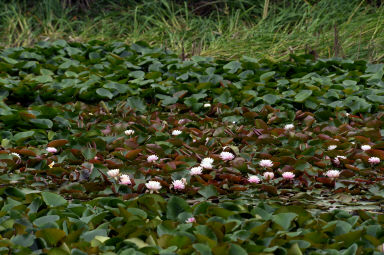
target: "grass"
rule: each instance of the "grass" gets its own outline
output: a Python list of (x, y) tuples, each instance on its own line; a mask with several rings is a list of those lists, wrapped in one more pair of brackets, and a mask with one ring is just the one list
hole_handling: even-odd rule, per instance
[[(273, 60), (287, 59), (290, 53), (300, 54), (310, 52), (320, 57), (330, 58), (335, 56), (356, 59), (363, 59), (373, 62), (384, 61), (384, 6), (377, 7), (368, 4), (363, 0), (340, 1), (324, 0), (315, 5), (311, 6), (300, 1), (256, 1), (246, 0), (238, 1), (237, 6), (230, 6), (230, 0), (216, 1), (223, 3), (216, 8), (211, 8), (210, 13), (202, 16), (194, 14), (186, 3), (175, 3), (164, 0), (143, 1), (142, 3), (111, 1), (82, 12), (69, 8), (63, 8), (59, 0), (42, 0), (31, 6), (27, 6), (26, 2), (0, 2), (0, 45), (4, 47), (23, 46), (30, 46), (41, 40), (53, 40), (61, 38), (72, 41), (104, 40), (102, 41), (120, 40), (129, 43), (142, 40), (154, 45), (162, 45), (181, 54), (183, 48), (186, 56), (195, 55), (213, 56), (224, 58), (237, 58), (243, 55), (266, 58)], [(196, 12), (208, 6), (194, 7)], [(268, 9), (264, 8), (265, 2), (269, 2)], [(334, 43), (337, 35), (338, 41)]]

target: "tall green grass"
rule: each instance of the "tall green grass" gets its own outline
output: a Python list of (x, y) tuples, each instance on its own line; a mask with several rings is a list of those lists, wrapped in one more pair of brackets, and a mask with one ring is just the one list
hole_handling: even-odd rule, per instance
[[(72, 41), (85, 41), (94, 39), (107, 41), (120, 40), (130, 43), (141, 40), (175, 50), (181, 54), (184, 48), (185, 57), (192, 55), (207, 55), (228, 58), (234, 58), (244, 55), (267, 58), (274, 60), (286, 59), (290, 53), (300, 54), (306, 52), (327, 58), (337, 55), (341, 57), (379, 61), (384, 61), (384, 6), (377, 7), (368, 4), (363, 0), (338, 1), (322, 0), (314, 6), (303, 4), (302, 0), (270, 1), (266, 15), (264, 1), (248, 0), (231, 1), (224, 0), (207, 2), (206, 6), (191, 6), (182, 1), (175, 2), (163, 0), (132, 1), (105, 1), (87, 11), (78, 11), (73, 7), (64, 9), (60, 0), (41, 0), (32, 5), (25, 1), (0, 2), (0, 45), (4, 47), (15, 46), (30, 46), (40, 40), (54, 40), (60, 38)], [(195, 15), (202, 9), (210, 9), (203, 15)], [(335, 30), (337, 30), (338, 43), (335, 44)], [(212, 2), (217, 4), (208, 6)]]

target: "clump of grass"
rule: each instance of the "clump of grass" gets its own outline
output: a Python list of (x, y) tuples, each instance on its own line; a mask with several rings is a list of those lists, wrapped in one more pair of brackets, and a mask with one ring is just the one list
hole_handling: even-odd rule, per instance
[[(120, 40), (130, 43), (142, 40), (154, 45), (162, 45), (180, 53), (184, 51), (186, 56), (195, 55), (207, 55), (225, 58), (237, 58), (243, 55), (279, 60), (288, 58), (290, 53), (300, 54), (305, 52), (327, 58), (337, 55), (342, 57), (367, 60), (375, 62), (384, 60), (384, 6), (377, 7), (366, 4), (364, 0), (339, 1), (323, 0), (314, 5), (305, 4), (302, 0), (288, 1), (269, 1), (267, 8), (264, 0), (259, 2), (243, 0), (235, 3), (229, 0), (215, 1), (219, 5), (192, 6), (184, 2), (175, 2), (163, 0), (141, 1), (105, 1), (87, 11), (78, 12), (73, 8), (64, 8), (59, 0), (42, 0), (29, 7), (25, 2), (0, 2), (0, 41), (2, 47), (17, 46), (30, 46), (41, 40), (54, 40), (60, 38), (76, 41), (99, 40)], [(210, 11), (202, 16), (195, 14), (207, 7)], [(335, 34), (339, 39), (335, 45)]]

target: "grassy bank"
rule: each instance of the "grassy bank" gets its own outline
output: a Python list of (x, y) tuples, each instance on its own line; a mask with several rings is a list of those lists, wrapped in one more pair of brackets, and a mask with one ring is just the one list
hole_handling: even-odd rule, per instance
[(146, 41), (152, 45), (162, 45), (182, 54), (184, 48), (185, 56), (200, 55), (230, 58), (237, 58), (243, 55), (268, 58), (274, 60), (286, 59), (290, 53), (300, 54), (305, 52), (326, 58), (336, 56), (357, 59), (363, 59), (375, 62), (384, 61), (384, 7), (376, 6), (360, 0), (346, 1), (338, 1), (324, 0), (311, 6), (300, 1), (271, 1), (265, 13), (264, 8), (265, 1), (253, 5), (250, 1), (238, 1), (237, 5), (227, 5), (225, 1), (218, 7), (203, 5), (190, 7), (184, 2), (158, 1), (152, 0), (139, 3), (112, 1), (96, 4), (80, 11), (73, 6), (64, 8), (59, 0), (43, 0), (29, 7), (24, 1), (12, 2), (4, 2), (0, 4), (0, 45), (4, 47), (17, 46), (30, 46), (40, 40), (53, 40), (61, 38), (71, 41), (86, 41), (94, 39), (106, 41), (121, 40), (130, 43), (140, 40)]

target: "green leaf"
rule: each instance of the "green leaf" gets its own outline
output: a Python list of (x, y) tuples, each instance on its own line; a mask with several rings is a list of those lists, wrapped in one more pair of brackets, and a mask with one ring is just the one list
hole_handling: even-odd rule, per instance
[(97, 60), (101, 58), (100, 54), (97, 52), (90, 52), (89, 55), (89, 59), (92, 60)]
[(248, 253), (240, 246), (236, 244), (231, 244), (230, 246), (229, 253), (227, 254), (232, 255), (248, 255)]
[(97, 150), (93, 148), (86, 148), (81, 151), (85, 159), (88, 160), (92, 159), (96, 156)]
[(234, 212), (223, 208), (217, 207), (211, 207), (209, 210), (212, 215), (215, 215), (223, 218), (227, 218), (235, 214)]
[(47, 229), (38, 230), (36, 233), (36, 237), (39, 237), (44, 239), (48, 244), (52, 246), (56, 246), (57, 243), (66, 236), (65, 232), (63, 230), (54, 228), (45, 228)]
[(280, 97), (272, 94), (266, 94), (268, 95), (264, 95), (263, 98), (263, 99), (267, 104), (272, 105), (279, 101), (280, 99)]
[(371, 106), (372, 105), (365, 100), (365, 99), (354, 96), (350, 96), (352, 97), (348, 97), (344, 102), (344, 105), (350, 108), (352, 112), (352, 113), (365, 112), (370, 111)]
[(297, 94), (296, 95), (294, 101), (297, 102), (303, 103), (301, 102), (303, 102), (312, 95), (312, 90), (302, 90)]
[(272, 216), (272, 221), (277, 224), (281, 226), (284, 230), (288, 231), (292, 221), (298, 216), (296, 213), (280, 213)]
[(193, 111), (198, 112), (201, 108), (202, 106), (203, 108), (203, 103), (198, 103), (198, 100), (196, 98), (190, 97), (188, 97), (184, 99), (184, 104), (192, 109)]
[(108, 98), (111, 99), (115, 96), (107, 89), (103, 88), (98, 88), (96, 91), (96, 93), (100, 96), (104, 98)]
[(108, 89), (116, 90), (117, 91), (121, 94), (122, 94), (126, 93), (129, 89), (130, 88), (126, 85), (125, 84), (121, 84), (113, 82), (110, 82), (106, 83), (103, 87), (103, 88)]
[(144, 247), (148, 246), (148, 244), (142, 240), (138, 238), (134, 238), (136, 237), (132, 238), (129, 238), (124, 240), (124, 242), (129, 242), (133, 243), (140, 249)]
[(229, 73), (233, 73), (232, 74), (237, 72), (241, 67), (241, 63), (238, 61), (232, 61), (223, 66), (224, 71), (225, 70), (228, 70)]
[[(11, 154), (6, 154), (2, 153), (1, 155), (0, 153), (0, 160), (3, 159), (7, 159), (12, 160), (14, 156), (10, 155)], [(6, 147), (7, 147), (8, 143), (9, 145), (9, 140), (7, 139), (3, 139), (1, 143), (1, 146)]]
[(219, 96), (214, 99), (214, 102), (218, 102), (223, 104), (227, 104), (232, 102), (233, 100), (231, 93), (227, 90), (225, 90), (224, 93), (223, 93)]
[(273, 78), (276, 72), (274, 71), (269, 71), (271, 72), (267, 72), (261, 75), (260, 77), (260, 81), (266, 83), (272, 78)]
[(162, 100), (162, 105), (165, 106), (171, 105), (176, 103), (178, 101), (178, 97), (173, 97), (165, 95), (159, 94), (157, 94), (156, 97)]
[(81, 234), (81, 238), (85, 240), (86, 242), (90, 242), (97, 236), (102, 236), (106, 237), (108, 236), (107, 231), (106, 229), (95, 229), (90, 231), (84, 232)]
[(336, 236), (348, 233), (352, 230), (352, 226), (351, 224), (347, 222), (342, 220), (338, 220), (336, 224), (335, 230), (335, 234)]
[(33, 221), (33, 224), (37, 226), (37, 227), (41, 227), (46, 224), (49, 223), (54, 222), (59, 220), (61, 218), (57, 215), (47, 215), (36, 219), (37, 220)]
[(355, 243), (353, 244), (349, 247), (349, 248), (345, 250), (340, 253), (342, 255), (355, 255), (357, 251), (358, 247), (359, 246)]
[[(47, 255), (67, 255), (69, 254), (67, 249), (63, 248), (65, 247), (61, 248), (56, 248), (58, 247), (54, 248), (53, 248), (48, 251)], [(72, 251), (71, 255), (75, 255)]]
[(127, 106), (132, 107), (130, 108), (134, 109), (139, 112), (144, 112), (146, 109), (146, 105), (142, 98), (138, 97), (129, 97), (126, 102), (127, 102)]
[(288, 250), (288, 254), (291, 255), (303, 255), (303, 254), (298, 244), (299, 243), (294, 243)]
[(47, 129), (51, 129), (53, 126), (53, 122), (51, 120), (47, 119), (30, 119), (29, 121), (39, 128)]
[(52, 82), (53, 80), (53, 78), (51, 76), (47, 75), (43, 75), (39, 76), (36, 76), (33, 80), (37, 82), (42, 83)]
[(201, 243), (195, 243), (197, 244), (193, 244), (192, 247), (198, 252), (199, 252), (200, 255), (212, 255), (211, 249), (208, 245)]
[(31, 137), (35, 134), (35, 131), (26, 131), (24, 132), (20, 132), (15, 135), (14, 135), (13, 139), (18, 143), (20, 143), (27, 139)]
[(207, 185), (209, 186), (205, 186), (198, 191), (198, 193), (202, 195), (203, 197), (207, 199), (211, 197), (217, 196), (218, 194), (217, 190), (216, 190), (215, 186), (211, 185)]
[(67, 60), (58, 66), (60, 67), (58, 68), (63, 69), (67, 69), (73, 66), (73, 67), (77, 67), (79, 66), (79, 62), (76, 60)]
[(10, 64), (13, 64), (14, 65), (18, 63), (18, 61), (14, 59), (4, 56), (0, 56), (0, 59), (2, 59), (6, 62)]
[(43, 192), (41, 193), (44, 201), (49, 207), (55, 207), (65, 205), (67, 202), (63, 197), (57, 194), (49, 192)]
[(169, 200), (167, 204), (167, 218), (169, 219), (176, 220), (179, 214), (190, 210), (188, 203), (183, 199), (179, 197), (173, 196), (169, 199)]
[(7, 187), (4, 192), (7, 196), (15, 197), (18, 198), (23, 199), (25, 198), (25, 194), (20, 190), (16, 188), (12, 187)]
[(34, 235), (32, 234), (25, 234), (21, 235), (17, 235), (11, 238), (11, 242), (14, 244), (19, 245), (23, 247), (31, 247), (29, 246), (33, 245), (35, 239), (36, 239)]
[(367, 98), (368, 99), (373, 102), (380, 104), (384, 104), (384, 96), (372, 95), (368, 95)]
[(129, 73), (129, 76), (134, 78), (137, 79), (143, 79), (145, 75), (146, 74), (142, 71), (133, 71)]
[(65, 52), (66, 50), (69, 56), (77, 55), (81, 55), (83, 52), (83, 51), (77, 48), (73, 47), (72, 47), (68, 46), (70, 47), (65, 47)]
[(217, 237), (214, 231), (209, 227), (205, 225), (199, 225), (194, 229), (196, 229), (195, 233), (196, 235), (196, 233), (201, 235), (207, 237), (212, 240), (217, 241)]

